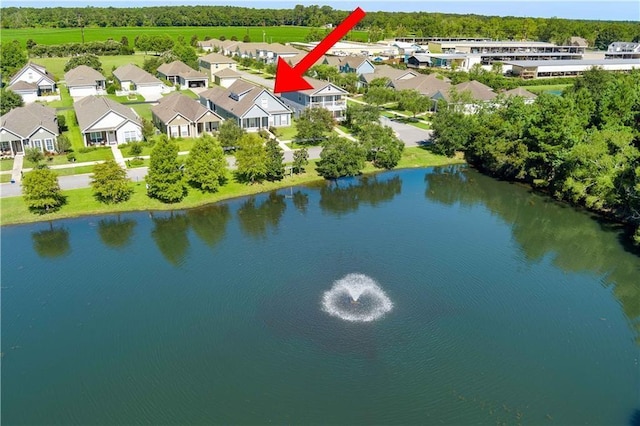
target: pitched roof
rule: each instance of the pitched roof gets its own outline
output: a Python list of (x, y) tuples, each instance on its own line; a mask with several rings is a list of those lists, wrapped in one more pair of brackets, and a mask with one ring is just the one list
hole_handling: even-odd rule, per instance
[(418, 72), (408, 69), (399, 69), (391, 67), (387, 65), (376, 65), (373, 73), (361, 74), (360, 78), (365, 80), (368, 83), (375, 79), (380, 78), (387, 78), (392, 81), (400, 78), (408, 74), (415, 76), (420, 75)]
[(138, 85), (141, 84), (161, 84), (160, 80), (146, 71), (132, 64), (127, 64), (119, 67), (113, 71), (113, 75), (120, 81), (131, 81)]
[(393, 80), (392, 83), (393, 87), (397, 90), (416, 90), (422, 95), (430, 97), (434, 95), (439, 91), (441, 92), (450, 91), (451, 85), (447, 80), (438, 78), (437, 74), (431, 74), (427, 75), (419, 74), (412, 78), (404, 80)]
[(342, 92), (346, 95), (348, 92), (336, 85), (328, 81), (321, 80), (309, 77), (305, 77), (305, 79), (312, 87), (312, 89), (302, 90), (295, 91), (301, 93), (308, 95), (312, 95), (330, 85), (331, 85), (338, 89), (338, 91)]
[(504, 94), (506, 96), (520, 96), (526, 99), (533, 99), (537, 98), (537, 95), (521, 87), (517, 87), (517, 88), (505, 91)]
[[(214, 104), (232, 113), (237, 117), (241, 117), (255, 105), (255, 100), (263, 91), (267, 91), (263, 87), (252, 84), (243, 80), (236, 80), (233, 84), (226, 89), (219, 87), (214, 87), (205, 91), (200, 93), (201, 97), (210, 101)], [(289, 111), (288, 107), (283, 104), (283, 111)], [(239, 97), (239, 100), (236, 100), (232, 97)]]
[(336, 66), (336, 67), (340, 65), (342, 62), (342, 58), (337, 56), (331, 56), (327, 55), (326, 58), (327, 65)]
[(16, 78), (25, 70), (29, 68), (33, 69), (43, 77), (51, 81), (51, 82), (55, 82), (55, 77), (47, 71), (45, 67), (41, 65), (32, 62), (28, 62), (14, 75), (10, 81), (10, 84), (14, 83)]
[(18, 81), (8, 87), (9, 90), (16, 91), (37, 91), (37, 87), (38, 87), (36, 83), (30, 83), (25, 81), (19, 80)]
[[(284, 59), (292, 66), (296, 66), (307, 54), (307, 52), (300, 52), (294, 56)], [(321, 65), (324, 63), (326, 56), (323, 55), (320, 59), (319, 59), (311, 66)]]
[(117, 102), (107, 98), (94, 96), (89, 96), (79, 100), (74, 103), (74, 108), (76, 113), (78, 124), (83, 132), (111, 110), (129, 120), (139, 123), (140, 119), (136, 113), (130, 108)]
[(67, 72), (64, 76), (67, 87), (83, 86), (90, 85), (95, 85), (97, 81), (102, 81), (106, 80), (102, 74), (96, 70), (88, 66), (85, 65), (81, 65)]
[(41, 127), (45, 128), (52, 133), (58, 135), (59, 133), (55, 109), (37, 103), (33, 103), (22, 107), (14, 108), (4, 115), (0, 117), (0, 128), (8, 131), (22, 138), (28, 138)]
[(241, 74), (229, 68), (224, 68), (214, 73), (214, 75), (223, 78), (236, 77), (240, 77)]
[(352, 68), (356, 69), (363, 64), (363, 63), (368, 61), (368, 58), (363, 56), (352, 56), (346, 58), (342, 60), (341, 65), (349, 65), (350, 68)]
[(180, 76), (184, 78), (206, 78), (205, 74), (195, 70), (183, 62), (178, 60), (169, 63), (165, 63), (158, 67), (157, 71), (161, 73), (166, 76)]
[(278, 43), (273, 43), (268, 45), (267, 50), (269, 50), (275, 53), (281, 54), (288, 53), (294, 53), (298, 54), (303, 52), (301, 50), (291, 46), (285, 45)]
[(227, 64), (232, 63), (236, 63), (236, 61), (228, 57), (218, 53), (213, 52), (199, 58), (200, 63), (201, 62), (205, 62), (211, 64), (220, 63)]
[(491, 88), (477, 81), (473, 80), (461, 83), (454, 86), (458, 93), (462, 93), (467, 91), (471, 93), (472, 98), (476, 100), (487, 101), (494, 99), (496, 95)]
[(215, 114), (221, 121), (221, 117), (208, 109), (197, 101), (183, 94), (177, 92), (173, 92), (159, 100), (158, 104), (151, 108), (151, 111), (165, 123), (169, 122), (171, 120), (178, 114), (191, 121), (196, 121), (208, 112)]

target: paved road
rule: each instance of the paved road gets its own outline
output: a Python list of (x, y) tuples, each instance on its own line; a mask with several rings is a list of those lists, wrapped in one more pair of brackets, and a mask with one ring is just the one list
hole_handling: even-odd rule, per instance
[(274, 87), (275, 81), (274, 79), (266, 79), (246, 71), (240, 70), (236, 70), (242, 77), (244, 79), (254, 83), (265, 87), (273, 91)]
[(402, 123), (396, 122), (386, 117), (381, 117), (380, 120), (381, 124), (391, 127), (396, 132), (398, 136), (408, 147), (421, 145), (431, 140), (432, 134), (432, 130), (426, 130), (418, 128), (414, 126)]

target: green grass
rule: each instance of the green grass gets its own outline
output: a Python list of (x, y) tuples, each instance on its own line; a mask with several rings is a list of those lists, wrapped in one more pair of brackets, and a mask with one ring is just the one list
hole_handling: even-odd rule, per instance
[[(263, 30), (266, 41), (271, 42), (303, 41), (312, 27), (284, 26), (264, 27), (260, 26), (250, 27), (243, 26), (225, 27), (221, 26), (213, 27), (114, 27), (102, 28), (84, 27), (84, 42), (95, 41), (105, 41), (108, 37), (119, 41), (122, 36), (127, 36), (131, 44), (136, 36), (143, 34), (154, 35), (162, 35), (166, 34), (175, 39), (182, 35), (188, 41), (194, 33), (202, 41), (206, 35), (213, 38), (218, 38), (223, 35), (228, 39), (235, 35), (241, 41), (247, 32), (252, 42), (263, 41)], [(32, 39), (39, 44), (49, 45), (75, 42), (82, 43), (82, 34), (80, 28), (22, 28), (20, 29), (2, 29), (2, 40), (18, 40), (25, 48), (27, 39)], [(364, 31), (349, 31), (352, 37), (360, 41), (366, 41), (368, 32)]]
[(57, 108), (72, 107), (73, 105), (73, 98), (70, 96), (68, 88), (64, 85), (58, 85), (59, 88), (61, 100), (57, 101), (48, 102), (46, 105), (53, 108)]
[[(141, 66), (146, 58), (149, 57), (142, 54), (138, 54), (134, 55), (110, 56), (99, 56), (102, 66), (103, 71), (102, 74), (108, 77), (111, 73), (113, 66), (118, 67), (125, 64), (132, 63)], [(52, 58), (44, 58), (32, 57), (32, 61), (47, 68), (47, 70), (57, 78), (63, 80), (65, 72), (64, 69), (65, 64), (69, 61), (70, 57)], [(45, 29), (31, 29), (36, 33)], [(13, 31), (3, 29), (2, 32), (3, 38), (6, 31)], [(44, 42), (38, 44), (54, 44)], [(103, 40), (107, 38), (107, 36), (103, 36)]]
[(522, 86), (522, 88), (531, 92), (538, 95), (545, 92), (554, 91), (562, 91), (568, 87), (572, 84), (557, 84), (555, 85), (542, 85), (526, 86)]
[(196, 100), (199, 99), (199, 95), (195, 93), (189, 89), (184, 89), (179, 91), (179, 93), (180, 93), (191, 98)]
[[(216, 193), (210, 194), (191, 189), (187, 197), (179, 203), (171, 204), (164, 204), (157, 200), (147, 197), (144, 182), (137, 182), (133, 184), (134, 192), (130, 200), (120, 204), (102, 204), (95, 199), (90, 188), (62, 191), (67, 198), (67, 203), (57, 212), (44, 215), (39, 215), (29, 212), (22, 197), (0, 198), (0, 221), (3, 225), (44, 221), (69, 217), (130, 211), (167, 210), (190, 208), (213, 203), (226, 199), (249, 195), (302, 184), (323, 180), (315, 171), (315, 161), (311, 161), (306, 167), (306, 173), (286, 178), (279, 182), (266, 182), (250, 185), (238, 183), (233, 178)], [(397, 168), (410, 168), (435, 166), (462, 163), (462, 159), (451, 159), (433, 154), (422, 148), (406, 148)], [(366, 173), (380, 171), (369, 164), (364, 171)]]
[[(113, 159), (113, 155), (109, 147), (100, 147), (86, 153), (82, 153), (77, 150), (74, 151), (76, 158), (76, 163), (98, 161), (102, 160)], [(57, 155), (53, 156), (51, 161), (45, 159), (44, 163), (50, 166), (55, 165), (71, 164), (65, 155)], [(31, 168), (35, 167), (35, 164), (25, 159), (23, 164), (23, 168)]]
[(0, 177), (0, 183), (9, 183), (11, 180), (12, 175), (10, 174), (1, 174)]
[(287, 127), (278, 127), (277, 129), (278, 135), (278, 139), (285, 141), (293, 139), (297, 132), (296, 124), (296, 120), (292, 120), (292, 122), (291, 126)]
[(141, 118), (145, 118), (148, 120), (152, 120), (152, 115), (151, 111), (152, 105), (148, 103), (144, 103), (146, 104), (142, 104), (126, 105), (132, 108)]
[(93, 170), (95, 166), (91, 165), (92, 166), (82, 166), (70, 168), (58, 169), (52, 169), (55, 174), (59, 176), (65, 176), (79, 174), (93, 173)]
[(115, 94), (107, 94), (106, 97), (113, 100), (123, 104), (125, 104), (137, 102), (144, 102), (145, 98), (141, 95), (137, 94), (133, 95), (116, 96)]
[(1, 160), (0, 161), (0, 171), (5, 171), (12, 170), (14, 161), (13, 159), (3, 159)]
[(61, 112), (65, 117), (66, 121), (67, 131), (62, 133), (67, 136), (72, 145), (73, 150), (77, 153), (80, 149), (84, 147), (83, 138), (79, 127), (77, 123), (77, 119), (74, 110), (66, 110)]

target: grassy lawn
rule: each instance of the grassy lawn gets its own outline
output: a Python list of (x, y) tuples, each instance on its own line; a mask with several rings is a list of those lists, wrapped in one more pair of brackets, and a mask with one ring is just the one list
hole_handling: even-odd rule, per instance
[(196, 100), (199, 99), (199, 95), (189, 89), (183, 89), (185, 90), (180, 90), (179, 93), (180, 93), (191, 98)]
[(46, 104), (48, 106), (54, 108), (69, 107), (73, 107), (73, 98), (70, 96), (68, 88), (64, 85), (59, 85), (60, 94), (61, 100), (57, 101), (53, 101)]
[[(102, 64), (103, 74), (108, 77), (111, 73), (113, 67), (118, 67), (125, 64), (132, 63), (141, 66), (148, 56), (140, 54), (140, 55), (104, 56), (98, 56)], [(64, 68), (65, 64), (69, 61), (70, 57), (52, 58), (41, 58), (35, 57), (30, 59), (36, 63), (46, 67), (49, 72), (62, 81), (65, 73)], [(38, 44), (57, 44), (62, 42), (52, 42), (44, 39), (39, 41), (37, 39)], [(42, 31), (50, 31), (50, 29), (28, 29), (33, 33), (38, 33)], [(102, 41), (111, 36), (106, 36), (102, 29), (102, 37), (97, 39)], [(27, 35), (24, 41), (18, 38), (25, 45), (26, 39), (35, 37)], [(5, 29), (2, 29), (3, 37), (5, 37)], [(66, 29), (56, 29), (56, 31), (66, 31)], [(17, 32), (22, 30), (13, 30)]]
[(191, 138), (188, 138), (184, 139), (176, 139), (175, 142), (177, 143), (179, 152), (186, 151), (190, 151), (195, 143), (195, 139)]
[(10, 174), (3, 174), (1, 175), (0, 176), (0, 183), (9, 183), (11, 180), (12, 175)]
[(3, 159), (1, 160), (0, 161), (0, 171), (5, 171), (12, 170), (14, 160), (12, 159)]
[(137, 94), (133, 95), (117, 96), (114, 94), (108, 94), (105, 96), (120, 103), (125, 104), (135, 102), (144, 102), (145, 98), (141, 95)]
[(522, 88), (531, 92), (535, 94), (540, 94), (546, 92), (554, 92), (556, 93), (561, 92), (572, 84), (558, 84), (556, 85), (544, 85), (526, 86), (522, 86)]
[[(110, 37), (116, 40), (120, 40), (122, 36), (127, 36), (130, 41), (134, 40), (136, 36), (143, 34), (154, 35), (162, 35), (166, 34), (175, 39), (182, 35), (188, 41), (194, 33), (201, 41), (207, 36), (214, 38), (218, 38), (223, 35), (228, 39), (235, 35), (240, 41), (248, 33), (251, 40), (255, 42), (263, 40), (263, 31), (267, 41), (279, 42), (304, 41), (312, 27), (284, 26), (276, 26), (270, 27), (256, 26), (252, 27), (240, 26), (226, 27), (222, 26), (206, 27), (115, 27), (103, 28), (85, 27), (84, 32), (85, 42), (96, 41), (103, 41)], [(74, 42), (82, 43), (82, 35), (79, 29), (75, 28), (23, 28), (19, 29), (2, 29), (2, 39), (10, 40), (17, 39), (25, 48), (27, 40), (31, 38), (39, 44), (49, 45)], [(367, 31), (350, 31), (350, 35), (361, 41), (367, 41)], [(103, 66), (106, 71), (111, 69)]]
[(152, 105), (148, 103), (144, 103), (146, 104), (141, 104), (127, 105), (130, 107), (142, 118), (144, 118), (148, 120), (152, 120), (152, 115), (151, 111)]
[(66, 176), (70, 175), (81, 174), (92, 173), (95, 166), (91, 165), (92, 166), (83, 166), (71, 168), (59, 169), (52, 169), (54, 173), (59, 176)]
[(62, 112), (65, 117), (68, 130), (62, 133), (68, 137), (72, 145), (73, 150), (75, 151), (77, 156), (79, 150), (84, 147), (84, 143), (80, 129), (77, 123), (77, 119), (74, 110), (66, 110)]
[[(134, 155), (130, 152), (131, 146), (120, 146), (119, 148), (122, 153), (123, 157), (127, 158), (134, 157), (136, 156)], [(142, 153), (138, 155), (143, 156), (147, 156), (151, 155), (152, 147), (145, 145), (143, 145)]]
[[(76, 156), (76, 163), (113, 159), (113, 155), (109, 147), (100, 147), (88, 152), (82, 153), (76, 150), (74, 152)], [(48, 165), (61, 165), (70, 163), (66, 156), (67, 155), (57, 155), (53, 156), (51, 161), (45, 159), (44, 163)], [(23, 168), (31, 168), (35, 167), (35, 164), (25, 159), (23, 164)]]
[(296, 122), (297, 121), (293, 120), (291, 126), (287, 127), (281, 127), (277, 128), (278, 133), (278, 137), (279, 139), (284, 141), (288, 140), (292, 140), (296, 134), (297, 133)]
[[(250, 185), (235, 182), (233, 178), (216, 193), (210, 194), (191, 189), (187, 197), (179, 203), (173, 204), (165, 204), (147, 197), (144, 182), (134, 182), (134, 193), (129, 201), (119, 204), (102, 204), (95, 200), (90, 188), (62, 191), (67, 198), (67, 203), (57, 212), (44, 215), (37, 215), (28, 211), (22, 197), (0, 198), (0, 222), (4, 224), (25, 223), (95, 214), (101, 214), (125, 211), (167, 210), (188, 208), (217, 202), (226, 199), (254, 194), (306, 183), (324, 180), (315, 172), (315, 161), (311, 161), (306, 167), (306, 173), (286, 178), (279, 182), (266, 182)], [(462, 159), (451, 159), (435, 155), (422, 148), (406, 148), (398, 168), (426, 167), (462, 163)], [(364, 173), (379, 171), (369, 164)]]

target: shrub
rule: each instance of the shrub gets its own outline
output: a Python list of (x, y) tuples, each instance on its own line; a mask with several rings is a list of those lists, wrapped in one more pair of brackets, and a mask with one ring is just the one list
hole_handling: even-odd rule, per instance
[(71, 162), (75, 162), (76, 158), (76, 156), (74, 152), (71, 152), (66, 155), (68, 161)]
[(270, 132), (275, 136), (277, 137), (280, 136), (280, 132), (278, 128), (274, 126), (270, 126), (269, 128), (269, 132)]
[(86, 147), (86, 146), (81, 148), (77, 151), (80, 153), (87, 153), (95, 151), (99, 148), (95, 147)]
[(129, 154), (134, 156), (138, 156), (142, 154), (143, 150), (142, 144), (138, 142), (133, 142), (130, 147), (129, 150)]

